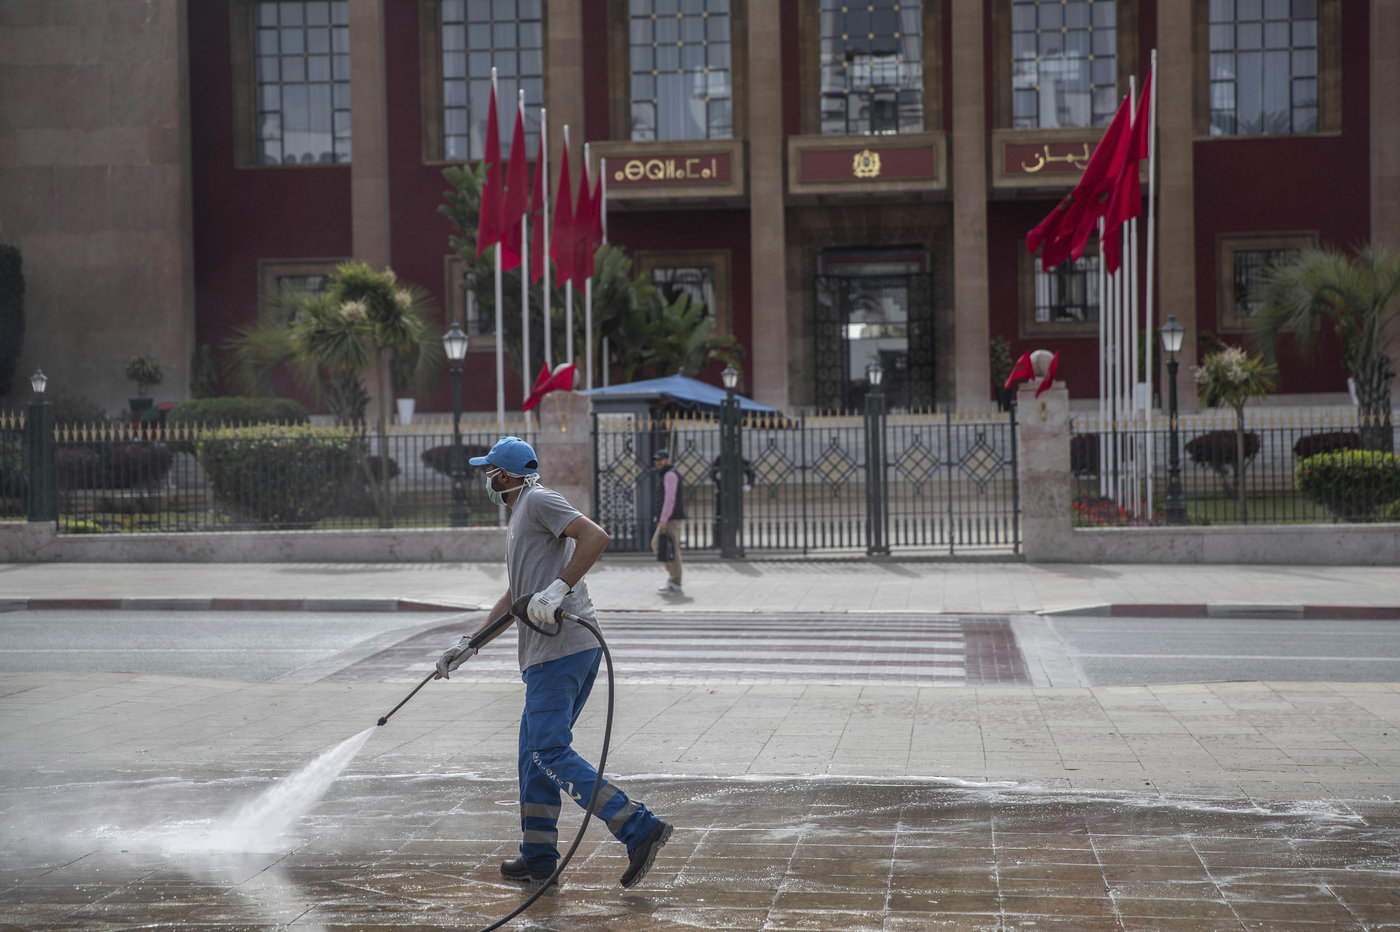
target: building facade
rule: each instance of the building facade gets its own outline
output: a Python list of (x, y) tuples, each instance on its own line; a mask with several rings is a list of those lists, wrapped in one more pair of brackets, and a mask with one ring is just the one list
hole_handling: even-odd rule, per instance
[[(442, 322), (470, 318), (442, 205), (445, 167), (482, 157), (491, 66), (499, 72), (503, 142), (508, 142), (517, 92), (524, 91), (532, 154), (544, 105), (554, 165), (568, 125), (575, 166), (587, 142), (590, 170), (607, 178), (609, 236), (658, 287), (702, 297), (719, 333), (734, 333), (747, 350), (743, 389), (761, 402), (790, 410), (858, 406), (869, 362), (880, 361), (894, 406), (985, 405), (993, 394), (988, 341), (1006, 339), (1014, 356), (1039, 347), (1058, 351), (1072, 398), (1097, 397), (1097, 251), (1046, 274), (1025, 250), (1025, 234), (1068, 192), (1132, 81), (1139, 85), (1157, 53), (1158, 115), (1155, 305), (1187, 326), (1183, 371), (1197, 360), (1197, 337), (1242, 341), (1258, 270), (1306, 244), (1346, 248), (1371, 239), (1400, 248), (1400, 58), (1399, 0), (413, 0), (124, 0), (89, 4), (9, 3), (0, 8), (0, 238), (24, 252), (28, 332), (22, 364), (95, 399), (125, 398), (121, 369), (128, 355), (151, 351), (168, 371), (159, 395), (186, 397), (192, 360), (202, 345), (224, 359), (228, 338), (257, 318), (260, 296), (286, 282), (315, 288), (340, 260), (358, 258), (426, 288), (442, 307)], [(1341, 397), (1347, 389), (1334, 346), (1309, 363), (1283, 354), (1280, 394)], [(465, 380), (467, 410), (494, 410), (496, 373), (492, 321), (465, 320), (474, 334)], [(523, 377), (505, 373), (507, 408), (519, 410)], [(451, 407), (444, 382), (419, 410)]]

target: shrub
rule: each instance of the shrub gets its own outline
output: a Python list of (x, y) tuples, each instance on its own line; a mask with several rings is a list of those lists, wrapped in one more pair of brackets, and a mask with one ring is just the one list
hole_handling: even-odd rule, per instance
[(1295, 456), (1300, 460), (1320, 454), (1361, 448), (1360, 434), (1353, 431), (1333, 431), (1306, 435), (1298, 439), (1292, 448)]
[(1344, 450), (1310, 457), (1301, 461), (1295, 468), (1295, 484), (1298, 491), (1310, 500), (1324, 506), (1341, 520), (1360, 522), (1381, 520), (1394, 511), (1394, 505), (1400, 498), (1400, 458), (1393, 454), (1362, 450)]
[(154, 358), (148, 355), (137, 355), (129, 358), (126, 364), (125, 373), (127, 379), (136, 383), (139, 397), (146, 397), (148, 389), (163, 382), (164, 373), (162, 367)]
[(104, 487), (113, 489), (149, 487), (158, 485), (165, 479), (173, 460), (173, 453), (167, 444), (152, 442), (138, 443), (113, 443), (100, 445), (99, 451), (102, 461)]
[(1079, 477), (1088, 477), (1097, 476), (1099, 471), (1099, 443), (1097, 434), (1087, 433), (1078, 433), (1072, 437), (1070, 445), (1070, 463), (1072, 475)]
[(25, 286), (22, 269), (22, 256), (19, 249), (8, 245), (0, 245), (0, 396), (8, 395), (13, 386), (13, 377), (18, 367), (25, 334), (24, 299)]
[(28, 476), (26, 471), (23, 451), (19, 444), (0, 441), (0, 499), (26, 499), (28, 492)]
[(54, 451), (54, 462), (60, 490), (95, 488), (101, 467), (101, 458), (94, 445), (58, 445)]
[[(420, 454), (420, 461), (428, 468), (448, 478), (452, 478), (452, 444), (433, 447), (425, 450)], [(489, 447), (475, 444), (462, 444), (463, 467), (464, 471), (469, 471), (473, 468), (467, 462), (470, 458), (482, 456), (489, 452)]]
[[(1228, 430), (1214, 430), (1195, 437), (1185, 445), (1185, 451), (1195, 465), (1209, 468), (1217, 472), (1237, 471), (1237, 455), (1236, 432)], [(1244, 433), (1244, 460), (1246, 466), (1258, 454), (1261, 444), (1260, 436), (1255, 432), (1249, 431)]]
[(190, 400), (176, 404), (167, 417), (167, 424), (175, 424), (217, 427), (252, 424), (308, 424), (310, 417), (305, 407), (298, 402), (290, 399), (255, 397), (222, 397)]
[(355, 446), (360, 442), (347, 432), (314, 432), (304, 427), (290, 427), (275, 431), (250, 428), (219, 431), (198, 443), (197, 451), (216, 502), (237, 520), (275, 528), (309, 527), (322, 518), (338, 512), (343, 491), (354, 475), (356, 460)]

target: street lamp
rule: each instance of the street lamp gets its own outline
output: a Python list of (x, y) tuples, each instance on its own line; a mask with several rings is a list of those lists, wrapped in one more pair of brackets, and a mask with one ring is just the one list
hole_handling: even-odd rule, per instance
[(1163, 349), (1168, 358), (1167, 367), (1169, 378), (1169, 441), (1168, 482), (1165, 510), (1165, 517), (1168, 524), (1186, 524), (1187, 518), (1182, 489), (1178, 434), (1177, 355), (1182, 346), (1185, 330), (1176, 320), (1175, 315), (1169, 315), (1167, 321), (1159, 329)]
[(741, 436), (740, 402), (735, 393), (740, 373), (729, 363), (720, 375), (727, 395), (721, 403), (720, 421), (721, 435), (720, 504), (720, 554), (722, 558), (743, 558), (744, 552), (741, 541), (742, 501), (740, 486)]
[(884, 428), (885, 400), (881, 388), (884, 371), (876, 360), (869, 364), (866, 371), (869, 388), (865, 398), (865, 423), (867, 450), (866, 486), (867, 492), (867, 555), (890, 554), (890, 548), (887, 539), (887, 519), (884, 482), (885, 458)]
[(467, 527), (470, 511), (466, 498), (463, 453), (461, 443), (460, 421), (461, 413), (461, 375), (462, 365), (469, 346), (469, 337), (454, 320), (442, 339), (445, 353), (449, 362), (453, 391), (453, 441), (451, 462), (452, 472), (452, 498), (449, 522), (452, 527)]
[(28, 406), (26, 422), (26, 446), (28, 477), (28, 521), (33, 522), (56, 522), (58, 517), (57, 479), (56, 475), (53, 409), (45, 397), (48, 379), (39, 368), (29, 379), (34, 396)]

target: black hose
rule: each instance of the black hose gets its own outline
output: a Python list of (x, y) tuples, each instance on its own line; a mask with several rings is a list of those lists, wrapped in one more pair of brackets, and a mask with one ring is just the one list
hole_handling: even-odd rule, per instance
[[(586, 628), (597, 640), (607, 665), (607, 707), (604, 733), (595, 782), (578, 832), (571, 846), (561, 859), (552, 874), (524, 901), (510, 913), (477, 932), (492, 932), (522, 913), (537, 901), (558, 879), (581, 843), (601, 789), (609, 749), (614, 707), (614, 670), (609, 650), (598, 628), (579, 616), (556, 610), (554, 630), (550, 631), (529, 619), (527, 609), (530, 596), (523, 596), (512, 605), (511, 610), (477, 633), (469, 642), (470, 648), (477, 649), (516, 618), (536, 632), (549, 637), (558, 636), (564, 620), (576, 623)], [(425, 685), (438, 676), (435, 669), (388, 713), (380, 718), (377, 723), (380, 727)]]

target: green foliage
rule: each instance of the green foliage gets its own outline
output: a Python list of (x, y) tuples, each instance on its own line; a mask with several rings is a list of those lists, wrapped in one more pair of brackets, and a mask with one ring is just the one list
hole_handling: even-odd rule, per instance
[(301, 403), (291, 399), (229, 396), (225, 397), (193, 400), (177, 403), (167, 416), (167, 424), (216, 427), (258, 424), (307, 424), (311, 420), (307, 410)]
[[(423, 451), (420, 455), (421, 462), (430, 469), (448, 478), (452, 478), (452, 446), (449, 444), (432, 447)], [(486, 446), (471, 444), (462, 444), (463, 467), (465, 471), (474, 469), (466, 463), (469, 458), (482, 456), (490, 449)]]
[(989, 341), (989, 357), (992, 379), (994, 387), (1001, 388), (1012, 371), (1013, 363), (1009, 342), (1004, 337), (996, 336)]
[(163, 381), (164, 371), (160, 364), (151, 355), (134, 355), (128, 359), (125, 368), (125, 374), (127, 379), (136, 383), (139, 397), (147, 397), (148, 390)]
[[(1213, 430), (1197, 436), (1185, 444), (1185, 452), (1194, 465), (1224, 474), (1237, 472), (1239, 460), (1235, 432), (1223, 430)], [(1244, 434), (1243, 459), (1246, 465), (1252, 461), (1261, 448), (1261, 439), (1258, 433), (1251, 431)]]
[(157, 487), (163, 483), (173, 461), (174, 450), (166, 444), (159, 442), (127, 442), (106, 440), (59, 444), (55, 449), (55, 463), (60, 490), (89, 489), (147, 489)]
[(26, 499), (28, 492), (28, 479), (23, 452), (18, 443), (0, 443), (0, 499)]
[(334, 433), (316, 432), (306, 426), (273, 430), (255, 428), (219, 431), (198, 443), (196, 451), (218, 505), (236, 521), (262, 528), (304, 528), (337, 511), (346, 487), (354, 480), (357, 460), (364, 459), (363, 442), (347, 431)]
[(1354, 522), (1385, 520), (1396, 511), (1394, 507), (1400, 499), (1400, 456), (1368, 450), (1344, 450), (1312, 456), (1303, 460), (1295, 467), (1295, 486), (1302, 495), (1327, 508), (1338, 519)]
[(1228, 406), (1239, 412), (1250, 398), (1267, 394), (1274, 386), (1273, 377), (1276, 373), (1276, 367), (1263, 361), (1262, 357), (1251, 355), (1238, 347), (1227, 347), (1220, 351), (1206, 356), (1194, 372), (1200, 399), (1203, 404)]
[(191, 396), (197, 400), (218, 397), (219, 379), (218, 369), (213, 357), (211, 347), (207, 344), (202, 344), (193, 355), (191, 362)]
[(1333, 250), (1303, 249), (1293, 260), (1265, 270), (1261, 277), (1262, 305), (1251, 320), (1250, 337), (1268, 359), (1273, 359), (1280, 336), (1289, 333), (1302, 353), (1309, 354), (1314, 350), (1318, 333), (1327, 325), (1339, 337), (1343, 350), (1342, 366), (1353, 381), (1362, 420), (1362, 439), (1367, 449), (1391, 450), (1394, 430), (1390, 420), (1390, 386), (1396, 374), (1395, 363), (1386, 352), (1385, 332), (1400, 316), (1400, 256), (1376, 243), (1360, 247), (1353, 259)]
[(103, 405), (86, 396), (65, 387), (55, 391), (45, 392), (52, 407), (56, 424), (77, 423), (97, 423), (107, 420)]
[(25, 287), (22, 269), (22, 257), (18, 248), (0, 244), (0, 396), (8, 394), (13, 386), (13, 378), (18, 366), (23, 345), (25, 330), (24, 305), (23, 299)]
[(1091, 433), (1078, 433), (1071, 436), (1070, 449), (1070, 462), (1072, 474), (1077, 477), (1088, 477), (1097, 476), (1099, 471), (1099, 439), (1097, 434)]
[(1292, 449), (1296, 458), (1303, 459), (1320, 454), (1361, 448), (1360, 434), (1353, 431), (1331, 431), (1304, 435), (1295, 442)]

